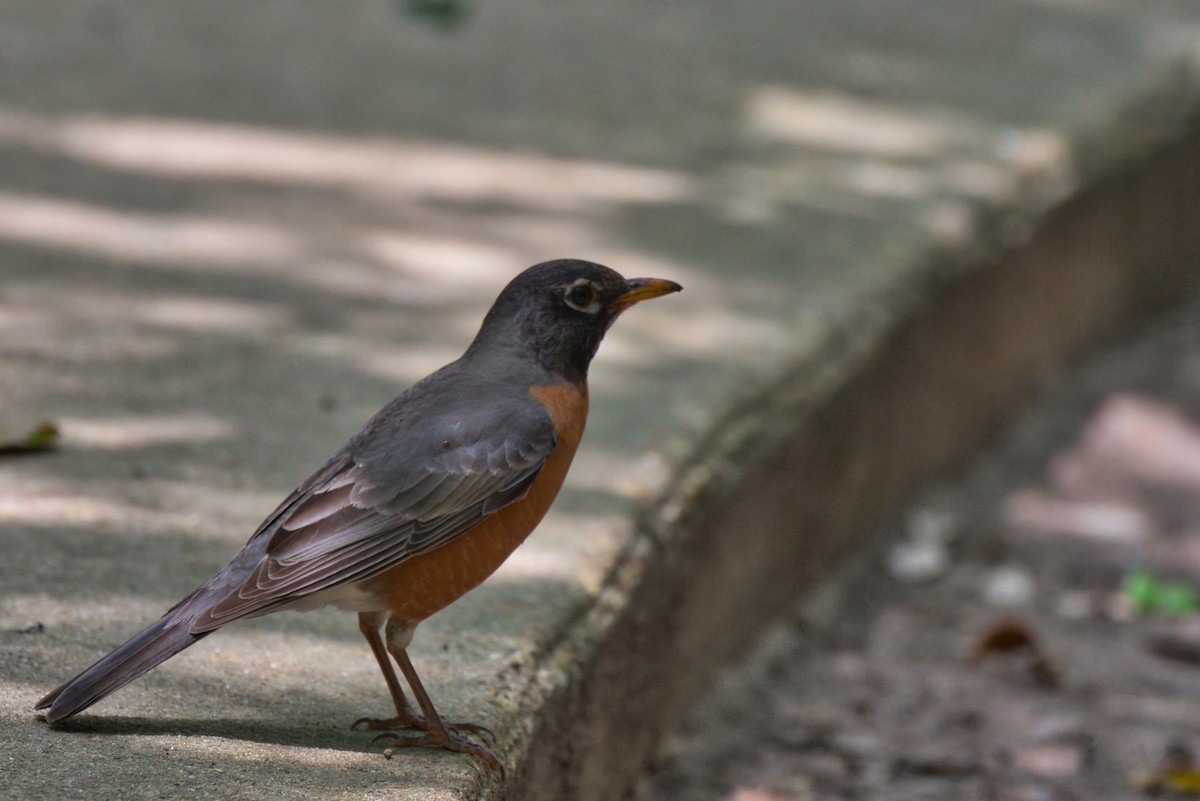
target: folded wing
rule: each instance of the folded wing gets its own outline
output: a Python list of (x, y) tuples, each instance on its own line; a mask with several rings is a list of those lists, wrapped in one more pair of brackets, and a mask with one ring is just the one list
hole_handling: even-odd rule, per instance
[(465, 533), (488, 515), (523, 497), (557, 443), (552, 422), (543, 408), (531, 399), (520, 398), (466, 413), (426, 411), (418, 424), (386, 409), (334, 458), (282, 503), (227, 570), (245, 580), (224, 595), (210, 598), (189, 625), (192, 634), (203, 634), (238, 618), (258, 615), (336, 587), (365, 580), (413, 556), (437, 548)]

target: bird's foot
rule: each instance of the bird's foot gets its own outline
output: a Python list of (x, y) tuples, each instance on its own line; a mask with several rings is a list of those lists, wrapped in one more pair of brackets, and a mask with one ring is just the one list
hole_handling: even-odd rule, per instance
[[(428, 733), (434, 733), (436, 728), (428, 722), (425, 718), (418, 715), (408, 714), (386, 719), (364, 717), (357, 720), (351, 725), (351, 730), (384, 731), (389, 732), (395, 729), (413, 729)], [(476, 724), (465, 722), (443, 722), (442, 725), (450, 732), (464, 733), (484, 737), (494, 745), (497, 739), (490, 729)]]
[(424, 719), (414, 715), (402, 715), (387, 719), (364, 717), (358, 719), (351, 724), (351, 730), (381, 731), (395, 729), (416, 729), (425, 730), (425, 723)]
[[(403, 736), (390, 732), (386, 732), (375, 737), (373, 742), (388, 742), (391, 747), (398, 748), (426, 746), (436, 746), (450, 751), (473, 755), (479, 758), (503, 780), (505, 772), (497, 757), (488, 749), (468, 739), (460, 732), (465, 730), (462, 724), (445, 724), (446, 728), (440, 730), (433, 728), (425, 729), (423, 734), (413, 737)], [(466, 724), (474, 729), (475, 733), (488, 731), (472, 724)]]

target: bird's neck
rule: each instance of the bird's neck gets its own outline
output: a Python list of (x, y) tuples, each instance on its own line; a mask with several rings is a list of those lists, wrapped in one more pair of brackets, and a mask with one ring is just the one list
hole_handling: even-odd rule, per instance
[(466, 351), (461, 360), (484, 374), (496, 373), (532, 385), (556, 384), (565, 382), (577, 385), (586, 385), (587, 363), (573, 365), (561, 360), (544, 358), (536, 349), (522, 343), (507, 342), (494, 339), (483, 343), (476, 342)]
[(545, 378), (579, 384), (586, 382), (588, 368), (599, 342), (575, 341), (571, 332), (553, 326), (521, 325), (523, 321), (519, 319), (502, 328), (497, 325), (489, 327), (489, 323), (501, 321), (489, 318), (464, 355), (464, 359), (478, 365), (519, 363), (531, 374), (540, 374)]

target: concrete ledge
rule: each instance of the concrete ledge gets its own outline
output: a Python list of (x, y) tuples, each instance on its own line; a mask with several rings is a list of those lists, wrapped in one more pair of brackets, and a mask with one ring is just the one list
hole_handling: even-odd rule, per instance
[[(1105, 340), (1200, 285), (1200, 110), (1191, 71), (1183, 69), (1103, 130), (1113, 138), (1106, 149), (1100, 130), (1088, 130), (1089, 174), (1069, 197), (1050, 208), (997, 209), (997, 219), (1019, 220), (1028, 237), (1015, 246), (1001, 238), (1005, 226), (979, 226), (963, 251), (930, 248), (920, 296), (869, 307), (829, 338), (829, 343), (728, 413), (694, 452), (663, 497), (642, 515), (637, 538), (618, 564), (602, 604), (550, 659), (579, 667), (542, 708), (522, 772), (487, 797), (537, 799), (622, 797), (649, 761), (661, 734), (701, 697), (716, 669), (738, 657), (772, 616), (784, 611), (919, 485), (962, 460), (1020, 404), (1045, 368)], [(1149, 106), (1170, 111), (1156, 119), (1137, 116)]]

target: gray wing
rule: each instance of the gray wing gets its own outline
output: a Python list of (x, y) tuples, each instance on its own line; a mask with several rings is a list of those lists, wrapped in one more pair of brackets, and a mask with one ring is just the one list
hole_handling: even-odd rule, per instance
[(471, 529), (486, 516), (522, 497), (557, 443), (552, 422), (545, 410), (532, 399), (520, 398), (458, 412), (393, 404), (380, 413), (336, 456), (285, 500), (226, 569), (209, 583), (204, 606), (189, 627), (194, 634), (210, 631), (235, 619), (259, 614), (329, 588), (365, 580), (415, 555), (437, 548)]

